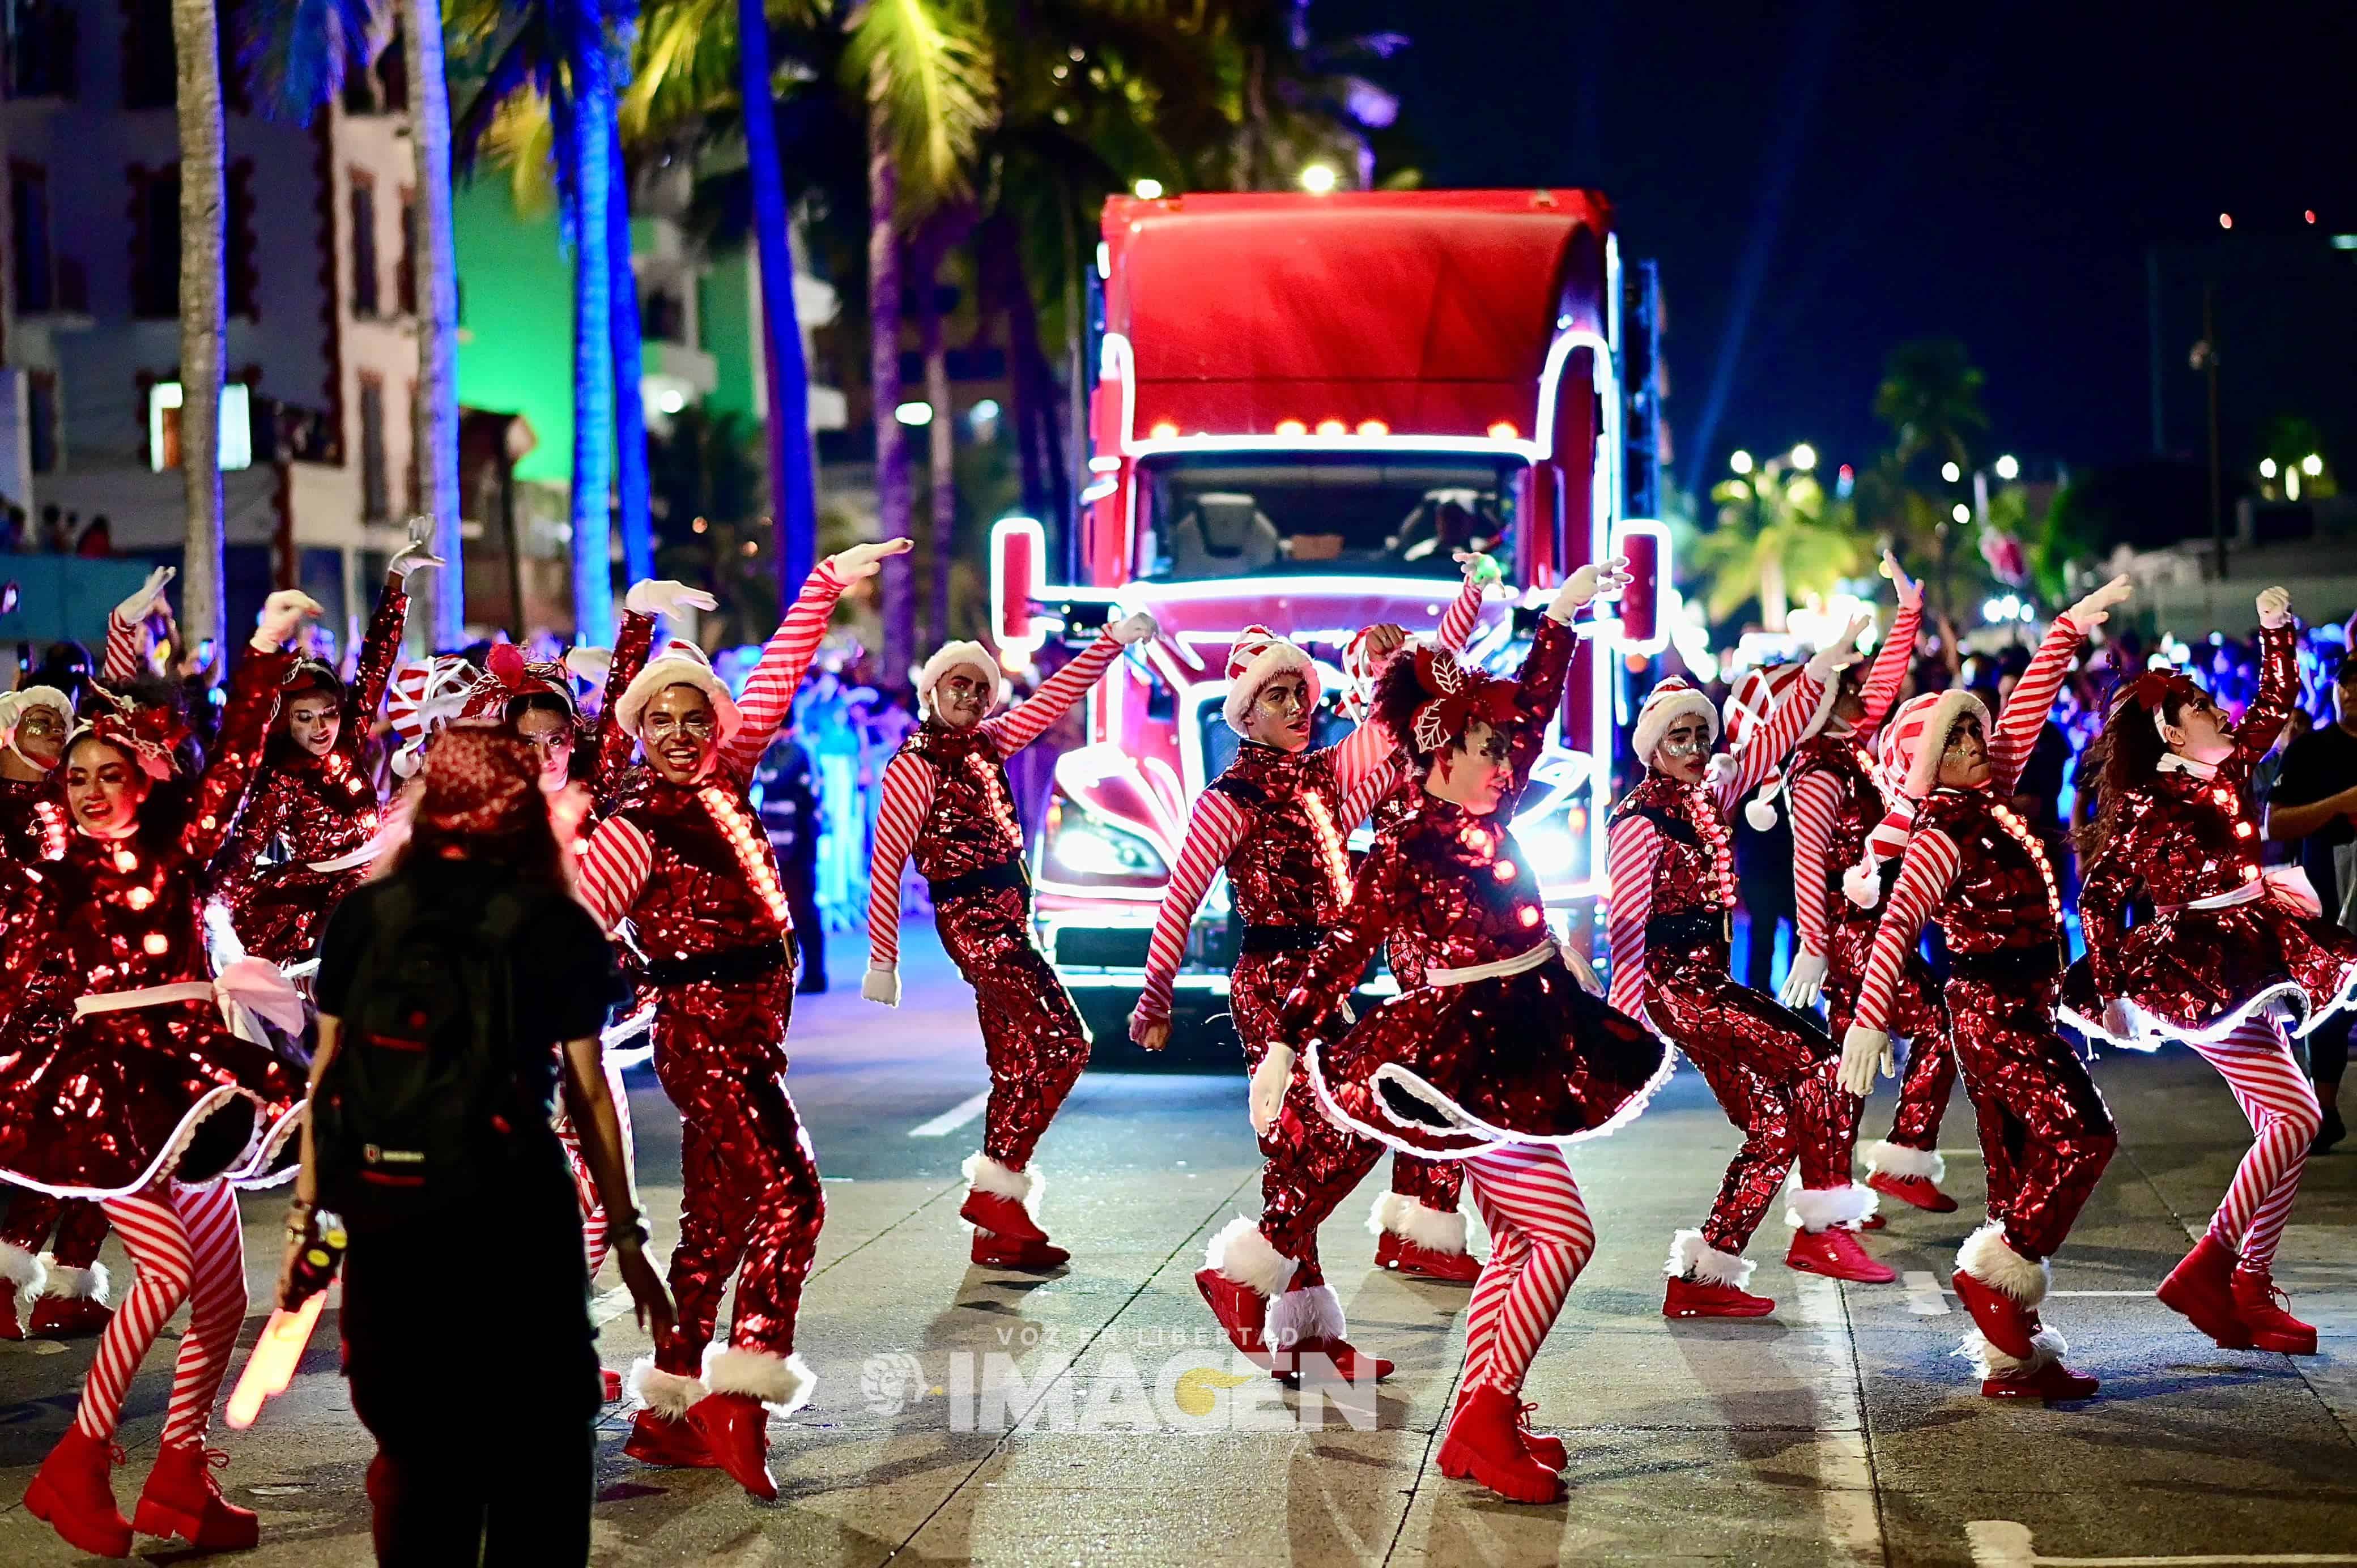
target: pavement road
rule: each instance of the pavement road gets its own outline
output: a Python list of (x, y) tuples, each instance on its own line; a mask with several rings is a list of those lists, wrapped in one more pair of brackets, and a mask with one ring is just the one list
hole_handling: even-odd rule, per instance
[[(1239, 1378), (1190, 1283), (1211, 1232), (1258, 1201), (1242, 1073), (1090, 1073), (1041, 1148), (1049, 1226), (1075, 1252), (1070, 1272), (1047, 1279), (970, 1268), (955, 1213), (986, 1080), (971, 1002), (924, 931), (909, 932), (906, 1006), (889, 1015), (859, 1001), (855, 945), (836, 955), (837, 990), (800, 1008), (791, 1080), (827, 1175), (829, 1214), (802, 1313), (800, 1349), (820, 1377), (813, 1403), (771, 1428), (780, 1499), (759, 1506), (716, 1472), (649, 1471), (623, 1457), (619, 1407), (602, 1423), (595, 1554), (599, 1564), (1208, 1563), (1720, 1563), (1761, 1564), (2357, 1563), (2357, 1155), (2315, 1161), (2285, 1242), (2277, 1277), (2322, 1332), (2324, 1355), (2304, 1359), (2214, 1349), (2148, 1294), (2200, 1230), (2249, 1137), (2222, 1083), (2190, 1053), (2106, 1058), (2097, 1072), (2125, 1132), (2122, 1149), (2057, 1267), (2049, 1315), (2105, 1388), (2089, 1405), (2052, 1410), (1985, 1402), (1953, 1352), (1967, 1321), (1942, 1285), (1982, 1196), (1969, 1113), (1952, 1107), (1944, 1141), (1960, 1215), (1897, 1214), (1869, 1248), (1904, 1272), (1900, 1284), (1860, 1288), (1790, 1273), (1774, 1219), (1751, 1249), (1780, 1312), (1756, 1324), (1667, 1324), (1659, 1316), (1661, 1262), (1673, 1228), (1697, 1222), (1736, 1138), (1695, 1074), (1683, 1069), (1636, 1126), (1574, 1155), (1600, 1244), (1526, 1391), (1572, 1450), (1567, 1506), (1516, 1508), (1437, 1474), (1437, 1430), (1456, 1391), (1467, 1292), (1375, 1273), (1362, 1225), (1381, 1173), (1330, 1221), (1322, 1246), (1359, 1342), (1399, 1361), (1374, 1402), (1275, 1395), (1265, 1380)], [(262, 1511), (264, 1544), (241, 1562), (326, 1568), (371, 1561), (361, 1474), (371, 1449), (335, 1373), (333, 1302), (295, 1385), (245, 1434), (220, 1434), (231, 1497)], [(16, 1499), (70, 1418), (91, 1343), (0, 1344), (0, 1563), (27, 1567), (75, 1560)], [(641, 1190), (661, 1247), (676, 1216), (677, 1124), (649, 1073), (631, 1075)], [(131, 1391), (116, 1488), (126, 1508), (156, 1447), (170, 1372), (159, 1350)], [(246, 1200), (249, 1275), (259, 1305), (274, 1267), (278, 1198)], [(646, 1351), (608, 1266), (597, 1305), (609, 1367)], [(480, 1284), (454, 1239), (452, 1310)], [(1867, 1136), (1887, 1125), (1888, 1096), (1867, 1109)], [(144, 1538), (138, 1550), (159, 1562), (185, 1555)], [(496, 1390), (488, 1363), (464, 1383)]]

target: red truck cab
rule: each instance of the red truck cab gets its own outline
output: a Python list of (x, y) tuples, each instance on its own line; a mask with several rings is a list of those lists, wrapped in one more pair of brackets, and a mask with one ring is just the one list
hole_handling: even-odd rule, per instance
[[(1620, 511), (1619, 266), (1609, 205), (1592, 191), (1205, 194), (1107, 202), (1098, 263), (1103, 311), (1090, 403), (1090, 480), (1050, 581), (1046, 531), (1027, 518), (999, 522), (991, 547), (996, 633), (1010, 658), (1136, 608), (1153, 613), (1162, 635), (1132, 653), (1090, 701), (1087, 745), (1060, 757), (1045, 828), (1033, 849), (1039, 935), (1060, 972), (1102, 1021), (1139, 990), (1151, 927), (1195, 797), (1235, 750), (1222, 714), (1229, 643), (1246, 626), (1262, 623), (1311, 649), (1327, 691), (1318, 744), (1349, 732), (1335, 706), (1342, 647), (1361, 626), (1390, 620), (1428, 633), (1460, 585), (1459, 549), (1486, 548), (1505, 572), (1468, 651), (1501, 672), (1518, 665), (1532, 618), (1567, 571), (1613, 553)], [(1609, 632), (1581, 646), (1556, 731), (1514, 828), (1566, 930), (1585, 942), (1599, 886), (1612, 719)], [(1220, 1013), (1233, 950), (1222, 886), (1215, 886), (1193, 929), (1178, 996)]]

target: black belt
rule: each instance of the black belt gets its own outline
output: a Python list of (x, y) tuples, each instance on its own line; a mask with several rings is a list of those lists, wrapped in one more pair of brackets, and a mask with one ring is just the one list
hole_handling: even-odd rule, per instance
[(945, 900), (1008, 888), (1019, 888), (1028, 895), (1029, 884), (1025, 867), (1019, 860), (1007, 860), (977, 871), (938, 880), (929, 880), (928, 885), (931, 897), (936, 904)]
[(1326, 935), (1325, 928), (1310, 925), (1248, 925), (1243, 928), (1240, 940), (1240, 951), (1244, 954), (1264, 955), (1308, 950), (1316, 947)]
[(788, 966), (791, 961), (783, 937), (759, 946), (733, 949), (674, 960), (649, 962), (642, 972), (647, 983), (668, 987), (701, 983), (735, 983), (752, 981)]
[(2063, 965), (2058, 943), (2041, 942), (2025, 946), (2006, 948), (1982, 953), (1949, 952), (1949, 966), (1952, 979), (1991, 983), (2043, 981), (2060, 972)]
[(1706, 942), (1726, 940), (1727, 936), (1727, 918), (1724, 911), (1695, 911), (1689, 913), (1651, 917), (1646, 925), (1646, 940), (1649, 948), (1688, 948)]

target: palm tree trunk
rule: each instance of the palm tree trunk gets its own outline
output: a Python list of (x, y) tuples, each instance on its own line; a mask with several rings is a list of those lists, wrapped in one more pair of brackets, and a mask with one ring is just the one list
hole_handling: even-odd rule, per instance
[(610, 179), (608, 136), (615, 108), (604, 48), (595, 40), (571, 63), (576, 81), (571, 131), (575, 168), (575, 247), (574, 440), (571, 509), (571, 550), (576, 641), (605, 643), (611, 630), (610, 512), (614, 418), (609, 214)]
[(180, 452), (188, 530), (183, 569), (183, 631), (192, 647), (210, 638), (216, 647), (226, 647), (227, 632), (223, 579), (224, 499), (217, 456), (221, 392), (224, 372), (224, 274), (225, 130), (222, 114), (217, 17), (212, 0), (171, 0), (177, 68), (177, 113), (179, 146), (180, 280)]
[[(889, 540), (909, 534), (912, 499), (904, 428), (899, 422), (901, 296), (899, 239), (897, 221), (898, 177), (880, 78), (869, 84), (868, 136), (870, 377), (875, 431), (876, 482), (880, 536)], [(883, 680), (895, 688), (908, 680), (914, 659), (915, 607), (910, 562), (906, 554), (887, 559), (882, 564)]]
[(1787, 630), (1789, 607), (1786, 577), (1781, 557), (1771, 555), (1762, 565), (1760, 576), (1760, 595), (1763, 628), (1769, 633), (1781, 634)]
[(632, 260), (628, 167), (623, 159), (618, 124), (608, 122), (607, 157), (610, 178), (607, 221), (616, 442), (616, 491), (627, 581), (634, 583), (654, 576), (648, 447), (641, 382), (641, 333), (638, 285)]
[(780, 607), (790, 607), (813, 564), (816, 536), (815, 458), (808, 405), (808, 371), (794, 295), (791, 227), (772, 105), (771, 64), (764, 0), (738, 0), (739, 77), (762, 309), (763, 362), (769, 415), (766, 431), (770, 492)]
[(465, 580), (458, 469), (458, 427), (455, 365), (457, 306), (452, 215), (450, 127), (440, 0), (407, 0), (402, 11), (413, 148), (415, 162), (414, 236), (419, 372), (413, 409), (418, 510), (433, 519), (435, 552), (447, 565), (422, 578), (431, 600), (425, 624), (431, 649), (454, 649), (466, 644)]
[(938, 306), (938, 252), (929, 250), (916, 280), (927, 399), (934, 413), (927, 428), (930, 438), (930, 505), (931, 522), (930, 631), (935, 646), (951, 637), (949, 613), (951, 579), (955, 532), (954, 423), (943, 338), (943, 323)]

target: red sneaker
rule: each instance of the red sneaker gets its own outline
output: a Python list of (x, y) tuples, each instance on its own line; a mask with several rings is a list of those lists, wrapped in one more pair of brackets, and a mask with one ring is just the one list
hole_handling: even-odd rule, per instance
[(127, 1558), (132, 1545), (132, 1527), (120, 1513), (111, 1489), (109, 1467), (123, 1461), (120, 1449), (106, 1442), (90, 1437), (73, 1425), (47, 1457), (24, 1496), (27, 1511), (49, 1524), (61, 1539), (82, 1552), (107, 1558)]
[(1858, 1241), (1856, 1233), (1841, 1226), (1831, 1226), (1821, 1231), (1796, 1230), (1785, 1262), (1795, 1271), (1812, 1273), (1835, 1279), (1871, 1283), (1891, 1283), (1897, 1276), (1896, 1272), (1871, 1257)]
[(1667, 1281), (1663, 1314), (1668, 1318), (1754, 1318), (1767, 1316), (1776, 1308), (1773, 1299), (1750, 1294), (1736, 1285), (1717, 1283), (1673, 1275)]
[(767, 1409), (758, 1399), (747, 1394), (709, 1393), (689, 1409), (686, 1419), (716, 1462), (757, 1499), (767, 1501), (777, 1498), (777, 1485), (768, 1466)]
[(961, 1218), (978, 1229), (1007, 1239), (1043, 1241), (1049, 1238), (1019, 1201), (1005, 1195), (971, 1187), (960, 1209)]
[(1264, 1369), (1271, 1368), (1271, 1359), (1264, 1336), (1268, 1300), (1254, 1288), (1231, 1280), (1209, 1267), (1197, 1271), (1195, 1280), (1200, 1294), (1235, 1348)]
[(2035, 1399), (2052, 1402), (2089, 1399), (2098, 1391), (2100, 1385), (2098, 1378), (2072, 1369), (2058, 1360), (2050, 1361), (2034, 1370), (1993, 1377), (1985, 1380), (1982, 1386), (1983, 1397), (1996, 1399)]
[(669, 1420), (650, 1410), (640, 1410), (622, 1451), (643, 1464), (663, 1467), (716, 1468), (720, 1464), (696, 1432), (683, 1420)]
[(1403, 1238), (1386, 1229), (1378, 1234), (1374, 1262), (1377, 1268), (1391, 1269), (1398, 1267)]
[(2032, 1337), (2040, 1325), (2037, 1313), (1959, 1268), (1952, 1277), (1952, 1287), (1990, 1344), (2005, 1354), (2024, 1362), (2033, 1359)]
[(1483, 1266), (1481, 1261), (1466, 1252), (1448, 1252), (1400, 1238), (1391, 1266), (1405, 1275), (1438, 1283), (1470, 1284), (1479, 1280)]
[(30, 1337), (60, 1338), (90, 1337), (102, 1333), (113, 1315), (113, 1307), (92, 1296), (59, 1296), (46, 1294), (36, 1300), (26, 1332)]
[(1390, 1377), (1395, 1369), (1392, 1361), (1360, 1350), (1344, 1339), (1332, 1337), (1305, 1339), (1290, 1353), (1292, 1371), (1278, 1370), (1277, 1376), (1290, 1386), (1299, 1386), (1304, 1370), (1322, 1370), (1324, 1367), (1311, 1362), (1311, 1358), (1323, 1358), (1323, 1365), (1330, 1365), (1336, 1376), (1347, 1383), (1361, 1384), (1370, 1380), (1380, 1381)]
[(1884, 1230), (1888, 1223), (1887, 1218), (1878, 1211), (1866, 1217), (1858, 1222), (1857, 1229), (1862, 1231), (1878, 1231)]
[(1469, 1391), (1458, 1406), (1438, 1455), (1438, 1466), (1446, 1477), (1472, 1479), (1509, 1501), (1550, 1505), (1563, 1500), (1566, 1490), (1559, 1475), (1540, 1462), (1526, 1447), (1521, 1431), (1521, 1406), (1516, 1397), (1495, 1386), (1484, 1385)]
[(1873, 1190), (1928, 1212), (1947, 1213), (1955, 1211), (1959, 1206), (1955, 1199), (1943, 1191), (1928, 1176), (1898, 1175), (1890, 1172), (1878, 1171), (1868, 1174), (1867, 1184)]
[(2239, 1316), (2231, 1281), (2237, 1257), (2214, 1237), (2206, 1232), (2155, 1292), (2161, 1303), (2185, 1317), (2223, 1348), (2252, 1348), (2253, 1336)]
[(1043, 1271), (1064, 1266), (1070, 1258), (1068, 1251), (1043, 1240), (1033, 1240), (1006, 1237), (978, 1229), (973, 1234), (970, 1260), (974, 1265), (1029, 1271)]
[(2274, 1285), (2269, 1274), (2253, 1273), (2238, 1268), (2232, 1273), (2231, 1287), (2234, 1312), (2255, 1348), (2270, 1352), (2296, 1355), (2316, 1355), (2318, 1348), (2316, 1328), (2288, 1313), (2287, 1296)]
[(622, 1396), (622, 1375), (612, 1369), (600, 1367), (600, 1375), (602, 1389), (602, 1403), (616, 1403)]
[(185, 1540), (201, 1551), (245, 1551), (258, 1543), (258, 1521), (255, 1512), (227, 1503), (210, 1471), (227, 1464), (227, 1453), (195, 1443), (163, 1445), (134, 1511), (134, 1529), (140, 1534)]

